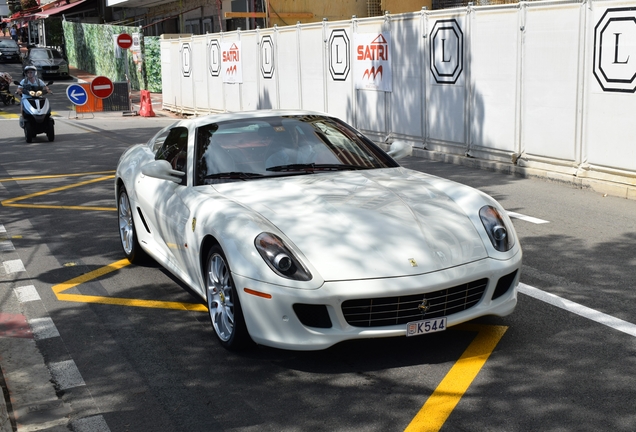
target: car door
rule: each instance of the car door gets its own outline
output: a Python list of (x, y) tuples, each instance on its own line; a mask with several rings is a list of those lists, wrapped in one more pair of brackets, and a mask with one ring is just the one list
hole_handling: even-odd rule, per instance
[(189, 192), (187, 176), (188, 170), (188, 129), (184, 127), (173, 127), (156, 137), (157, 148), (154, 160), (167, 160), (171, 165), (173, 169), (184, 173), (180, 184), (167, 180), (159, 179), (141, 174), (136, 185), (138, 201), (151, 230), (153, 238), (160, 253), (165, 256), (167, 261), (184, 271), (184, 265), (183, 255), (185, 247), (183, 240), (190, 213), (183, 200), (183, 196)]

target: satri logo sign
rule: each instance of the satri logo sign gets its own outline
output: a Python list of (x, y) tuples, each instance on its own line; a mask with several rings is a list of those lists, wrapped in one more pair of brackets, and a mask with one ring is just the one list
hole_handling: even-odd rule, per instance
[(242, 83), (242, 73), (241, 50), (241, 42), (237, 41), (238, 42), (225, 42), (221, 43), (221, 70), (224, 83)]
[(593, 73), (602, 89), (607, 92), (623, 92), (632, 93), (636, 92), (636, 8), (632, 7), (607, 9), (598, 22), (594, 30), (594, 52)]
[(392, 88), (391, 53), (390, 32), (384, 32), (379, 34), (375, 33), (369, 33), (355, 34), (354, 40), (356, 49), (355, 50), (356, 54), (354, 66), (355, 74), (355, 84), (357, 89), (364, 89), (391, 92)]

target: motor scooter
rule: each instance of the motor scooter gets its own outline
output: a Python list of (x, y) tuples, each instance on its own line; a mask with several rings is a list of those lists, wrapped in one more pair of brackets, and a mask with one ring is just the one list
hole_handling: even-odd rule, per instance
[[(37, 134), (45, 133), (49, 141), (54, 141), (55, 137), (54, 120), (51, 116), (51, 111), (48, 99), (45, 97), (46, 91), (43, 87), (28, 84), (23, 86), (22, 91), (25, 96), (21, 98), (22, 119), (20, 125), (24, 130), (26, 143), (31, 143)], [(52, 85), (54, 81), (49, 81), (46, 86)], [(19, 81), (14, 81), (14, 84), (20, 85)]]

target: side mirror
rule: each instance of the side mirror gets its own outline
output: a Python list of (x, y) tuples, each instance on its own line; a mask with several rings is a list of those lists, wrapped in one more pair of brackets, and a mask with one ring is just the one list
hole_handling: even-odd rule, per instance
[(403, 158), (407, 156), (411, 156), (413, 151), (413, 145), (404, 141), (394, 141), (391, 145), (388, 154), (393, 158), (397, 160)]
[(149, 177), (170, 181), (180, 184), (182, 180), (181, 177), (185, 175), (185, 173), (177, 170), (173, 170), (171, 165), (168, 161), (164, 160), (156, 160), (142, 167), (141, 172), (145, 175)]

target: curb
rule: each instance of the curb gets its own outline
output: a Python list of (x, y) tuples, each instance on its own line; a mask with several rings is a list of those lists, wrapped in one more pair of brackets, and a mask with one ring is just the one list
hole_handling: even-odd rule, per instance
[(414, 157), (430, 160), (503, 173), (525, 178), (535, 178), (567, 185), (580, 189), (584, 189), (591, 190), (598, 193), (627, 199), (636, 200), (636, 187), (630, 185), (590, 178), (580, 177), (573, 175), (535, 168), (519, 166), (510, 162), (493, 161), (454, 154), (444, 153), (424, 149), (414, 148), (413, 153)]

